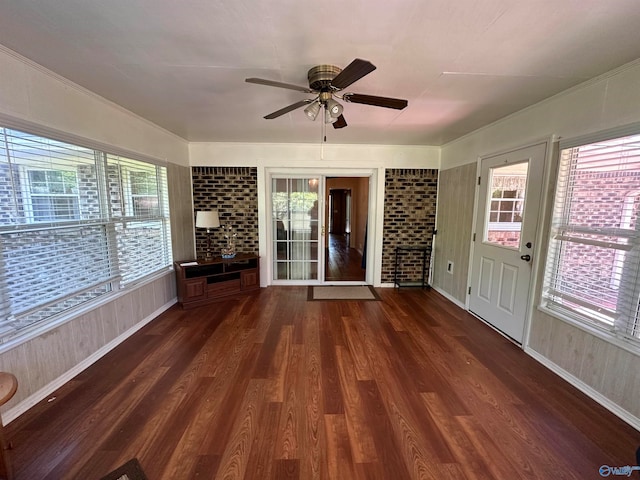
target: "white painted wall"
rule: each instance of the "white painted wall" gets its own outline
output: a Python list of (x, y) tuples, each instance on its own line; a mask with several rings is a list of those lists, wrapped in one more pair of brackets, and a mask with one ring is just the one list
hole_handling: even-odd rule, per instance
[(478, 157), (520, 146), (533, 140), (546, 139), (552, 134), (568, 138), (640, 121), (640, 58), (618, 69), (584, 83), (469, 134), (442, 147), (441, 156), (441, 169), (444, 170), (477, 161)]
[(346, 145), (338, 144), (276, 144), (208, 143), (189, 143), (189, 156), (191, 166), (243, 166), (309, 168), (371, 168), (375, 167), (398, 168), (440, 168), (440, 148), (431, 146)]
[(130, 152), (185, 166), (188, 166), (188, 143), (183, 139), (139, 117), (109, 101), (59, 76), (37, 64), (0, 45), (0, 118), (11, 121), (17, 127), (23, 124), (79, 137), (98, 144), (117, 147), (120, 151), (114, 153)]
[[(475, 162), (479, 156), (502, 151), (553, 135), (570, 138), (640, 121), (640, 59), (514, 114), (444, 146), (441, 152), (441, 170), (446, 170)], [(529, 339), (525, 351), (640, 430), (640, 362), (638, 351), (607, 340), (606, 336), (548, 314), (536, 308), (539, 303), (545, 250), (544, 244), (537, 258), (539, 274), (529, 326)], [(549, 203), (554, 196), (551, 186), (544, 194)], [(468, 225), (458, 225), (457, 230), (471, 231)], [(541, 227), (548, 225), (549, 211)]]

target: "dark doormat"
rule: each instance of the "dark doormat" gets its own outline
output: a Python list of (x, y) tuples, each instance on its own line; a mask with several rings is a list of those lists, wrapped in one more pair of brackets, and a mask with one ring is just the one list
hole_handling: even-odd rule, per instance
[(102, 480), (148, 480), (142, 469), (141, 465), (135, 457), (105, 476), (100, 479)]

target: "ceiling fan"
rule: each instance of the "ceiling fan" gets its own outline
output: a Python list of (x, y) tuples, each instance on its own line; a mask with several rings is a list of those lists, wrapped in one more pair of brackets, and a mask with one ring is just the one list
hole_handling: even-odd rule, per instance
[(308, 71), (309, 88), (301, 86), (258, 78), (245, 78), (246, 82), (294, 90), (317, 95), (312, 99), (305, 99), (292, 104), (265, 116), (264, 119), (273, 119), (306, 105), (304, 112), (311, 120), (315, 120), (320, 110), (324, 107), (324, 117), (325, 123), (331, 123), (335, 129), (346, 127), (347, 123), (342, 113), (344, 107), (334, 99), (334, 96), (348, 102), (402, 110), (408, 105), (408, 100), (352, 93), (338, 93), (377, 68), (368, 61), (356, 58), (346, 68), (342, 69), (333, 65), (319, 65), (312, 68)]

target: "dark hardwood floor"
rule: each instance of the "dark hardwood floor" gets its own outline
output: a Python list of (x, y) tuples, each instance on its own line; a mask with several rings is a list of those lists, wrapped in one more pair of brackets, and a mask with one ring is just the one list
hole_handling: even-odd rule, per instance
[(97, 479), (130, 458), (137, 456), (149, 479), (448, 479), (597, 479), (599, 466), (635, 465), (635, 452), (640, 444), (640, 434), (523, 353), (520, 349), (433, 291), (378, 289), (382, 301), (352, 302), (306, 302), (307, 287), (270, 287), (250, 296), (238, 297), (188, 311), (173, 307), (64, 386), (7, 426), (17, 479)]
[(329, 233), (329, 245), (327, 251), (326, 258), (325, 281), (364, 281), (366, 272), (362, 267), (362, 255), (354, 248), (350, 248), (349, 243), (349, 235), (341, 235)]

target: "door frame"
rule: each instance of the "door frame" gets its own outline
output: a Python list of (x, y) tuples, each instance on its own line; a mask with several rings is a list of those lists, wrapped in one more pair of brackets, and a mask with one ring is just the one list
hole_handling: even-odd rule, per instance
[[(524, 350), (528, 345), (531, 327), (531, 320), (535, 304), (539, 303), (540, 295), (539, 288), (541, 271), (544, 267), (545, 260), (542, 256), (542, 252), (546, 251), (545, 237), (548, 227), (545, 223), (550, 205), (549, 199), (551, 190), (551, 169), (554, 157), (558, 151), (557, 146), (558, 138), (555, 134), (516, 146), (478, 156), (476, 163), (476, 178), (481, 177), (482, 160), (500, 155), (506, 154), (541, 144), (545, 144), (545, 149), (540, 202), (536, 223), (536, 232), (530, 278), (530, 293), (525, 311), (523, 339), (521, 345), (516, 343), (512, 339), (477, 315), (470, 311), (470, 291), (471, 285), (475, 243), (472, 236), (469, 240), (469, 259), (467, 277), (467, 283), (468, 287), (465, 298), (465, 309), (472, 315), (509, 340)], [(471, 233), (476, 233), (478, 208), (484, 200), (479, 198), (480, 188), (476, 180), (475, 185), (474, 202)]]
[[(362, 169), (307, 167), (296, 168), (266, 167), (264, 180), (264, 215), (258, 220), (264, 227), (265, 237), (264, 260), (261, 264), (265, 273), (266, 285), (360, 285), (364, 284), (379, 286), (381, 276), (383, 205), (378, 205), (378, 201), (383, 202), (384, 196), (384, 183), (380, 184), (380, 176), (384, 180), (384, 173), (380, 174), (378, 168)], [(366, 256), (367, 268), (364, 282), (328, 282), (324, 281), (325, 271), (325, 254), (319, 252), (318, 280), (273, 280), (273, 273), (272, 226), (271, 217), (272, 207), (271, 203), (272, 181), (274, 176), (279, 177), (303, 178), (316, 177), (320, 178), (319, 193), (322, 197), (318, 203), (320, 208), (325, 209), (326, 185), (326, 177), (362, 177), (369, 178), (367, 249)], [(319, 215), (319, 231), (327, 227), (324, 223), (324, 215)], [(325, 235), (320, 234), (319, 243), (319, 248), (324, 249)], [(378, 192), (382, 186), (382, 193)]]

